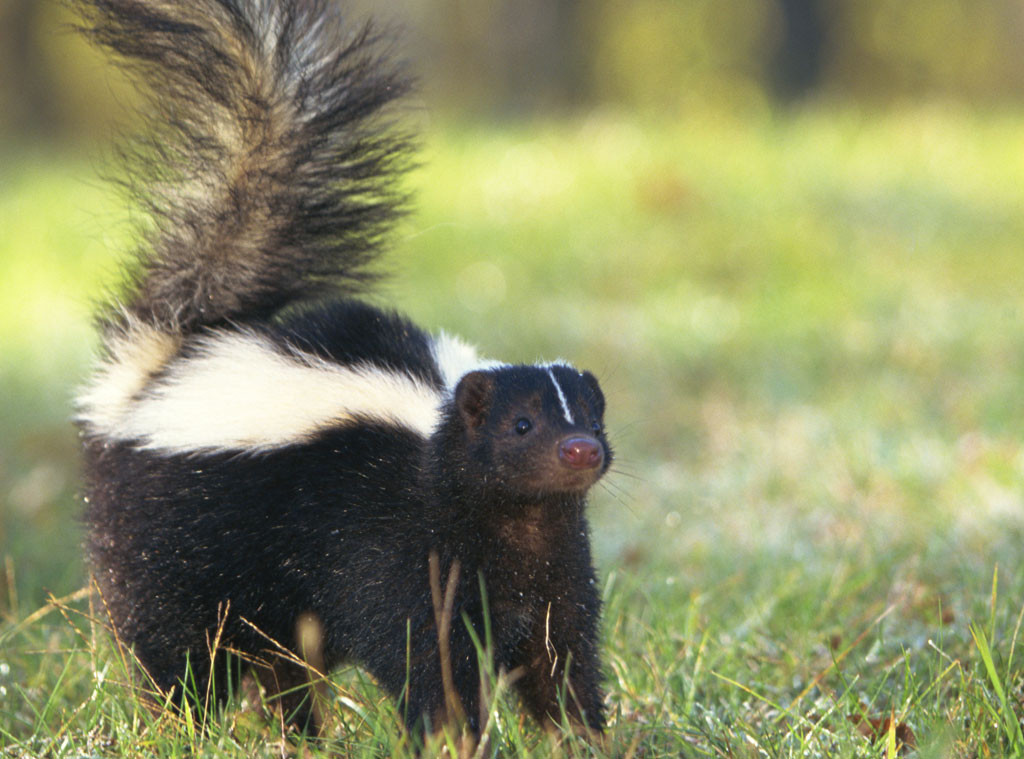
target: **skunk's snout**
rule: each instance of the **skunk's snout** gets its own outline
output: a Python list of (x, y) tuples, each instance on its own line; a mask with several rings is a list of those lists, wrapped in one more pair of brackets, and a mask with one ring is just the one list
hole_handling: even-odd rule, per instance
[(604, 462), (604, 451), (602, 445), (594, 438), (587, 436), (573, 436), (562, 441), (558, 447), (558, 454), (560, 462), (565, 466), (578, 470), (599, 468)]

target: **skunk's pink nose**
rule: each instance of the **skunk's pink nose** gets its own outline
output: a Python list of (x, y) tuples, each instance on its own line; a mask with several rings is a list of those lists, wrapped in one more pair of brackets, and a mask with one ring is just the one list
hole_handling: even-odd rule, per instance
[(603, 462), (604, 456), (603, 448), (596, 439), (586, 436), (574, 436), (564, 440), (559, 444), (558, 453), (560, 461), (565, 465), (574, 469), (587, 469), (600, 467)]

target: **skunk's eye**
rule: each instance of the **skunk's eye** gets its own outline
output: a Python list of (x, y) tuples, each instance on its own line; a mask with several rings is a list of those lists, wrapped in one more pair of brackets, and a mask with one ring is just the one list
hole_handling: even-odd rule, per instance
[(532, 429), (532, 424), (528, 418), (521, 418), (516, 421), (514, 429), (518, 435), (524, 435)]
[(602, 425), (600, 421), (595, 420), (591, 424), (592, 431), (596, 434), (600, 434), (602, 430)]

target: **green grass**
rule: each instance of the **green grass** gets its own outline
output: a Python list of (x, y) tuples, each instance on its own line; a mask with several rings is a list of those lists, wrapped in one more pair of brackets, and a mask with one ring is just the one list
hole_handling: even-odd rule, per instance
[[(918, 106), (885, 114), (819, 110), (741, 120), (712, 113), (691, 114), (677, 124), (651, 124), (610, 113), (531, 129), (443, 128), (432, 134), (416, 176), (417, 213), (401, 226), (390, 262), (396, 272), (380, 295), (432, 329), (451, 329), (508, 361), (561, 356), (597, 372), (605, 389), (618, 464), (592, 500), (595, 549), (606, 600), (603, 634), (611, 724), (605, 747), (567, 742), (568, 755), (783, 757), (894, 755), (911, 736), (919, 757), (1022, 756), (1024, 545), (1024, 116)], [(90, 348), (89, 299), (116, 279), (114, 262), (127, 234), (126, 214), (87, 161), (8, 156), (0, 196), (0, 547), (6, 560), (0, 590), (0, 744), (13, 756), (278, 756), (296, 751), (255, 709), (232, 709), (199, 725), (147, 711), (127, 686), (124, 667), (107, 637), (89, 626), (84, 601), (24, 622), (47, 596), (69, 594), (84, 584), (76, 501), (75, 437), (67, 421), (72, 386), (85, 375)], [(394, 706), (356, 669), (331, 680), (332, 739), (308, 754), (383, 755), (406, 750)], [(504, 700), (493, 740), (507, 756), (545, 755), (556, 749)]]

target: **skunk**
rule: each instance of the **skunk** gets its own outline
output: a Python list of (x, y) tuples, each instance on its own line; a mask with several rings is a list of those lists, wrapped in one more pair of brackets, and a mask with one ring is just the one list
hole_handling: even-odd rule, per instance
[[(600, 731), (605, 724), (598, 637), (600, 602), (590, 550), (584, 496), (610, 466), (612, 455), (603, 427), (604, 399), (596, 378), (563, 362), (528, 366), (488, 362), (455, 336), (429, 334), (400, 315), (365, 302), (387, 234), (406, 203), (396, 186), (414, 141), (391, 122), (392, 105), (411, 88), (408, 77), (388, 53), (389, 39), (369, 26), (351, 27), (329, 0), (75, 0), (85, 35), (122, 61), (150, 92), (148, 135), (129, 146), (126, 185), (148, 218), (122, 289), (98, 315), (103, 354), (77, 400), (77, 421), (83, 442), (88, 556), (100, 600), (116, 634), (160, 692), (226, 698), (250, 665), (298, 728), (316, 729), (307, 671), (295, 655), (303, 654), (301, 620), (315, 620), (322, 667), (353, 661), (397, 699), (410, 729), (435, 728), (458, 713), (478, 732), (482, 667), (511, 672), (525, 709), (548, 726), (567, 715), (574, 727)], [(440, 583), (446, 586), (450, 625), (437, 610)], [(481, 657), (478, 644), (489, 631), (492, 662)]]

